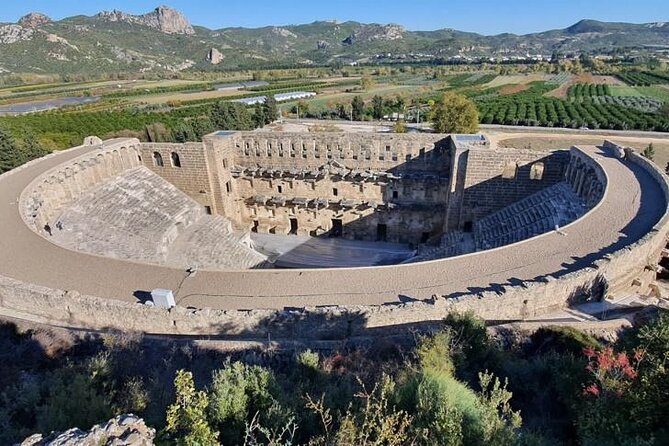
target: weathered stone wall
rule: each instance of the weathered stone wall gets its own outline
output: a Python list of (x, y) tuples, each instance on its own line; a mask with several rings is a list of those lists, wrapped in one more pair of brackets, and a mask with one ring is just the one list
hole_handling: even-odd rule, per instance
[[(335, 230), (334, 221), (341, 221), (343, 228), (340, 236), (351, 239), (372, 240), (380, 239), (404, 243), (418, 243), (428, 236), (439, 235), (443, 226), (443, 213), (437, 210), (444, 207), (448, 197), (449, 148), (446, 135), (389, 135), (383, 134), (240, 132), (233, 136), (235, 151), (235, 167), (242, 170), (259, 167), (268, 173), (237, 176), (229, 187), (240, 200), (237, 215), (228, 217), (235, 219), (240, 226), (256, 231), (286, 234), (292, 231), (300, 235), (318, 236)], [(322, 175), (313, 175), (325, 166), (353, 172), (344, 176), (329, 171)], [(385, 172), (414, 177), (398, 179), (387, 179)], [(372, 173), (370, 178), (362, 178), (354, 172), (365, 172)], [(429, 173), (431, 178), (418, 177)], [(342, 199), (349, 203), (340, 206)], [(392, 211), (387, 207), (391, 203)]]
[[(205, 309), (197, 310), (178, 307), (170, 310), (163, 310), (142, 305), (81, 295), (77, 293), (54, 290), (0, 277), (0, 308), (3, 313), (39, 321), (99, 329), (110, 328), (172, 334), (223, 334), (264, 338), (271, 337), (282, 338), (341, 339), (354, 336), (387, 333), (396, 327), (441, 320), (448, 312), (472, 310), (482, 318), (500, 321), (520, 320), (534, 317), (583, 297), (600, 295), (606, 292), (606, 282), (610, 286), (623, 281), (629, 286), (634, 278), (647, 276), (648, 267), (656, 262), (665, 245), (669, 228), (669, 215), (665, 214), (648, 234), (635, 243), (595, 261), (592, 267), (582, 269), (557, 278), (545, 277), (504, 288), (498, 292), (473, 293), (456, 298), (440, 297), (428, 302), (417, 302), (388, 306), (309, 308), (280, 311), (228, 311)], [(625, 150), (627, 159), (642, 167), (658, 181), (668, 202), (669, 188), (666, 177), (654, 164), (630, 150)], [(607, 185), (606, 173), (593, 161), (591, 174)], [(588, 156), (573, 147), (572, 160)]]
[(567, 152), (543, 152), (513, 149), (495, 148), (485, 148), (483, 149), (470, 149), (467, 157), (462, 200), (458, 221), (460, 229), (467, 222), (473, 222), (564, 179), (564, 171), (569, 160)]
[(321, 133), (259, 132), (238, 132), (233, 136), (237, 155), (237, 162), (239, 166), (260, 165), (270, 168), (317, 168), (332, 160), (337, 161), (352, 169), (384, 171), (424, 171), (448, 173), (450, 164), (448, 135), (438, 134)]
[(54, 226), (60, 211), (64, 206), (75, 201), (81, 196), (104, 181), (117, 175), (124, 171), (139, 166), (141, 161), (140, 152), (140, 142), (136, 139), (109, 140), (104, 143), (95, 145), (99, 150), (82, 156), (65, 165), (59, 166), (42, 175), (30, 184), (23, 193), (21, 201), (22, 205), (21, 211), (23, 219), (32, 229), (44, 233), (46, 225)]
[(422, 232), (439, 233), (443, 225), (443, 212), (439, 211), (448, 200), (448, 183), (437, 178), (433, 180), (408, 180), (390, 181), (384, 178), (372, 180), (348, 180), (336, 175), (326, 175), (317, 179), (307, 179), (287, 176), (278, 178), (246, 176), (235, 178), (233, 189), (245, 204), (239, 208), (241, 223), (260, 232), (273, 232), (286, 235), (290, 230), (290, 219), (297, 219), (299, 235), (320, 235), (332, 230), (332, 219), (341, 219), (343, 226), (343, 238), (373, 240), (377, 237), (377, 225), (384, 224), (388, 227), (387, 240), (391, 241), (419, 243)]
[(207, 161), (202, 143), (171, 144), (167, 143), (142, 143), (140, 147), (143, 165), (162, 177), (203, 206), (213, 206), (213, 187), (210, 176), (211, 169)]
[[(387, 225), (386, 240), (418, 243), (428, 233), (438, 236), (443, 226), (443, 216), (436, 210), (444, 206), (448, 198), (447, 178), (449, 161), (448, 141), (445, 135), (381, 135), (334, 133), (317, 134), (260, 132), (227, 132), (222, 135), (216, 133), (206, 137), (203, 144), (142, 144), (143, 164), (213, 212), (226, 216), (241, 229), (287, 234), (290, 230), (291, 219), (298, 220), (298, 234), (319, 235), (332, 231), (334, 218), (343, 222), (343, 237), (375, 240), (378, 235), (378, 225)], [(233, 168), (261, 167), (265, 169), (317, 170), (333, 162), (359, 172), (367, 170), (378, 173), (393, 172), (397, 174), (430, 174), (430, 179), (414, 178), (390, 181), (383, 176), (364, 179), (326, 174), (313, 179), (288, 175), (252, 177), (230, 175)], [(275, 197), (328, 201), (328, 205), (313, 206), (285, 205), (270, 201)], [(376, 206), (390, 203), (402, 207), (391, 212)], [(355, 201), (355, 206), (337, 206), (341, 200)], [(267, 202), (254, 201), (255, 196), (266, 196)]]

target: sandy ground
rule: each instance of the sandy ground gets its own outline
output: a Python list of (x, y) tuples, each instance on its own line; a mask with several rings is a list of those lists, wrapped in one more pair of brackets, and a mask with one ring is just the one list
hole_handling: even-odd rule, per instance
[(575, 135), (566, 135), (538, 133), (526, 133), (520, 134), (498, 133), (491, 132), (486, 134), (492, 142), (502, 147), (509, 147), (525, 149), (542, 150), (549, 150), (566, 149), (573, 145), (584, 145), (601, 144), (603, 140), (608, 139), (619, 144), (631, 147), (641, 152), (652, 142), (655, 152), (655, 156), (653, 160), (658, 166), (664, 169), (669, 164), (669, 134), (667, 138), (655, 137), (630, 137), (615, 135), (611, 136), (593, 135), (588, 136), (583, 134)]

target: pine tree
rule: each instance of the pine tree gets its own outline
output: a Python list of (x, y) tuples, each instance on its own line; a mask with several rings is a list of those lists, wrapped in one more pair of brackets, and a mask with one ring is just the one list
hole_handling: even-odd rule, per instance
[(364, 102), (360, 96), (355, 96), (353, 99), (351, 104), (352, 108), (352, 119), (356, 121), (361, 121), (364, 113)]
[(273, 95), (269, 94), (266, 98), (264, 105), (265, 117), (265, 124), (269, 124), (275, 121), (278, 116), (278, 112), (276, 100)]
[(49, 153), (49, 151), (43, 147), (35, 135), (35, 134), (28, 130), (24, 138), (23, 145), (23, 155), (25, 159), (24, 163), (25, 162), (42, 157)]
[(253, 126), (254, 122), (247, 108), (244, 104), (219, 101), (213, 108), (210, 115), (211, 122), (216, 129), (223, 130), (250, 130), (254, 128)]
[(0, 129), (0, 173), (3, 173), (21, 164), (22, 158), (19, 148), (15, 140), (11, 134), (5, 130)]
[(372, 99), (372, 114), (373, 118), (379, 120), (383, 118), (384, 114), (383, 98), (379, 95), (375, 95)]

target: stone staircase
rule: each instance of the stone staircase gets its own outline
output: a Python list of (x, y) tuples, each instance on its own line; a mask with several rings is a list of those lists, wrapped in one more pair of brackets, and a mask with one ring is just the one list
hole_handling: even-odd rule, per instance
[(563, 182), (549, 187), (528, 197), (502, 209), (476, 222), (474, 226), (474, 242), (477, 250), (485, 250), (514, 243), (553, 230), (557, 227), (562, 227), (574, 221), (586, 213), (588, 209), (583, 200), (573, 192), (567, 183)]
[(70, 249), (104, 256), (183, 268), (251, 268), (263, 264), (266, 258), (252, 249), (247, 235), (233, 230), (231, 222), (223, 217), (206, 215), (203, 207), (168, 182), (144, 167), (139, 167), (125, 172), (101, 184), (61, 211), (58, 220), (51, 223), (52, 239), (55, 243)]
[(170, 252), (166, 261), (167, 265), (181, 266), (185, 265), (197, 269), (218, 269), (231, 268), (246, 269), (263, 267), (267, 258), (251, 248), (251, 241), (248, 233), (242, 233), (233, 231), (231, 222), (223, 217), (206, 215), (196, 223), (187, 229), (175, 242), (170, 248)]
[(57, 221), (51, 223), (53, 239), (56, 243), (76, 250), (113, 257), (154, 262), (164, 261), (170, 244), (177, 238), (180, 232), (201, 218), (204, 213), (203, 208), (178, 190), (144, 167), (139, 167), (128, 171), (105, 182), (84, 195), (78, 200), (62, 211)]

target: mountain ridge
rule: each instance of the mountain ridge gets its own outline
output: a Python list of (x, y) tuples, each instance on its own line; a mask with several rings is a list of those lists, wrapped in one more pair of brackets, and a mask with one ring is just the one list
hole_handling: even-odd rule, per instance
[(305, 66), (338, 63), (344, 64), (389, 61), (521, 58), (533, 55), (549, 56), (554, 53), (575, 54), (605, 54), (619, 49), (640, 48), (649, 45), (669, 47), (669, 25), (665, 22), (639, 24), (606, 22), (584, 19), (566, 28), (521, 35), (506, 33), (490, 36), (448, 28), (430, 31), (411, 31), (398, 24), (346, 22), (320, 20), (305, 24), (261, 27), (257, 28), (231, 27), (212, 29), (191, 24), (184, 14), (167, 6), (160, 6), (145, 14), (135, 15), (116, 10), (104, 11), (92, 16), (79, 15), (56, 20), (36, 12), (25, 15), (16, 23), (0, 24), (0, 72), (77, 73), (116, 71), (179, 71), (187, 69), (230, 69), (285, 65)]

